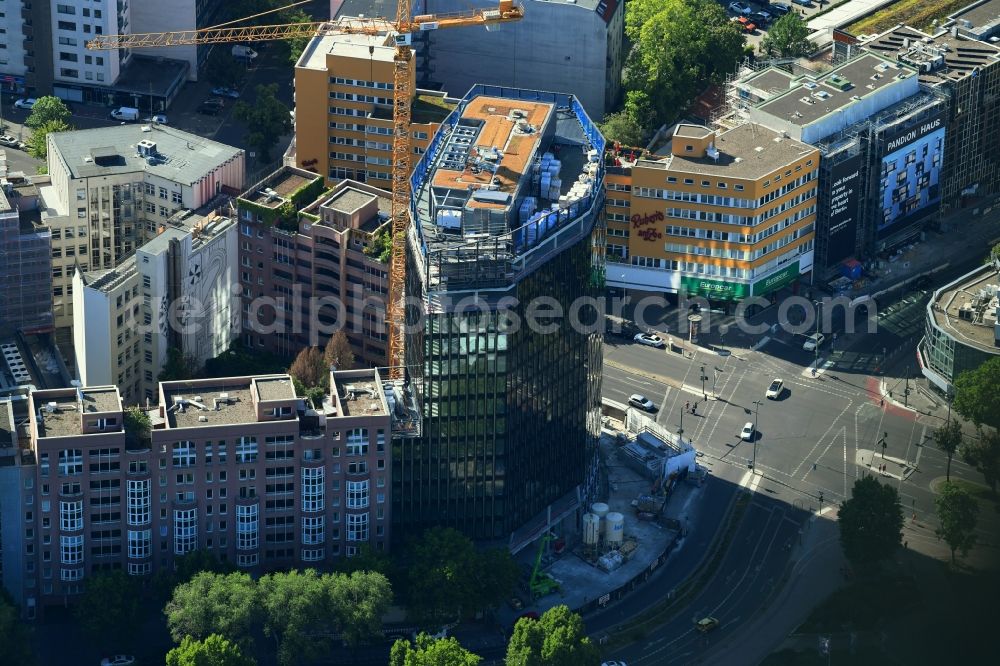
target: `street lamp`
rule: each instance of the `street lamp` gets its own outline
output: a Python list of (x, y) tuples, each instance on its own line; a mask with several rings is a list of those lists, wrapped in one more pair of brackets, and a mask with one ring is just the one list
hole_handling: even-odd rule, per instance
[(703, 396), (703, 400), (707, 400), (707, 395), (705, 391), (705, 381), (707, 380), (707, 376), (705, 374), (705, 366), (701, 364), (700, 372), (700, 376), (702, 384)]
[(820, 328), (820, 324), (822, 316), (822, 301), (814, 301), (814, 305), (817, 307), (816, 328), (816, 343), (814, 349), (814, 357), (815, 355), (813, 374), (815, 375), (818, 370), (819, 339)]
[(752, 402), (755, 406), (755, 414), (753, 438), (753, 459), (752, 468), (756, 471), (756, 459), (757, 437), (757, 433), (759, 429), (759, 407), (762, 403), (759, 399)]

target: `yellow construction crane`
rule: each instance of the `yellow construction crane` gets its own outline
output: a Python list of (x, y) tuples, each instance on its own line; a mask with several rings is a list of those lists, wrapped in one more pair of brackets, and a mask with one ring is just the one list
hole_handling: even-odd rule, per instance
[(412, 92), (410, 83), (411, 37), (413, 33), (457, 27), (482, 26), (489, 29), (499, 24), (520, 20), (524, 15), (523, 7), (515, 5), (513, 0), (499, 0), (496, 8), (471, 10), (455, 13), (411, 16), (411, 0), (398, 0), (396, 22), (379, 19), (358, 19), (339, 23), (315, 22), (235, 27), (226, 27), (235, 21), (220, 26), (186, 31), (100, 35), (85, 44), (91, 50), (110, 50), (202, 44), (235, 43), (342, 34), (361, 34), (377, 36), (387, 23), (397, 32), (395, 36), (393, 108), (393, 158), (391, 195), (392, 243), (387, 310), (388, 328), (388, 365), (391, 377), (399, 378), (404, 369), (405, 322), (406, 238), (411, 194), (409, 184), (411, 157), (410, 133)]

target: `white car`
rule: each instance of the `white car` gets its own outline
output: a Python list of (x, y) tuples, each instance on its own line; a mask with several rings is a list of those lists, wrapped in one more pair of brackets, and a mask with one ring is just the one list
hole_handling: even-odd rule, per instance
[(766, 399), (777, 399), (781, 396), (783, 389), (783, 381), (779, 378), (775, 378), (769, 386), (766, 392)]
[(609, 661), (605, 662), (602, 662), (601, 666), (627, 666), (626, 662), (622, 661)]
[(633, 406), (648, 412), (655, 412), (657, 408), (652, 401), (640, 394), (633, 394), (628, 398), (628, 403)]
[(218, 86), (211, 89), (211, 94), (236, 99), (240, 98), (240, 92), (232, 88), (227, 87), (223, 86)]
[(807, 338), (803, 345), (803, 349), (806, 351), (814, 351), (823, 344), (825, 340), (825, 336), (820, 333), (814, 333)]
[(753, 441), (755, 433), (755, 425), (751, 422), (747, 422), (744, 426), (740, 433), (741, 440), (746, 441)]
[(34, 98), (28, 98), (26, 99), (19, 99), (15, 101), (14, 105), (18, 108), (28, 109), (28, 110), (32, 109), (35, 104), (37, 100)]
[(732, 2), (728, 5), (728, 9), (732, 12), (739, 15), (749, 15), (753, 11), (751, 7), (747, 4), (742, 2)]
[(162, 124), (166, 125), (168, 122), (167, 116), (161, 114), (157, 114), (147, 118), (143, 121), (149, 123)]
[(103, 658), (101, 661), (101, 666), (131, 666), (135, 664), (135, 659), (133, 656), (125, 655), (117, 655), (107, 658)]
[(644, 345), (651, 346), (657, 348), (661, 348), (665, 347), (665, 341), (655, 334), (643, 333), (639, 333), (634, 336), (634, 341)]

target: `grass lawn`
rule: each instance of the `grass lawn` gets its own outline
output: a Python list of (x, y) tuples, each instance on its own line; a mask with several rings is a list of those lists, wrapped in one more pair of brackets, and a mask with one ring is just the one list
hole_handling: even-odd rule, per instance
[(961, 479), (953, 478), (951, 483), (962, 488), (977, 500), (991, 502), (1000, 502), (1000, 497), (993, 494), (989, 487), (983, 484), (976, 483)]
[(899, 24), (903, 23), (920, 30), (927, 31), (932, 25), (934, 20), (940, 21), (946, 16), (970, 4), (971, 0), (900, 0), (885, 8), (861, 19), (846, 27), (846, 31), (856, 36), (861, 35), (880, 33)]

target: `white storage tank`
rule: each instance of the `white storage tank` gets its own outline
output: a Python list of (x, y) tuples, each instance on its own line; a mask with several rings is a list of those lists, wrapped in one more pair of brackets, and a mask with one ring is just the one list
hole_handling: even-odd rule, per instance
[(590, 546), (595, 546), (599, 543), (600, 535), (600, 526), (601, 520), (599, 516), (591, 513), (588, 513), (583, 515), (583, 544)]
[(623, 543), (624, 533), (624, 515), (618, 512), (609, 512), (606, 517), (604, 526), (605, 530), (605, 541), (609, 548), (616, 548)]
[(600, 518), (606, 517), (610, 511), (609, 504), (599, 502), (592, 504), (591, 508), (591, 512), (596, 515)]

